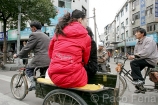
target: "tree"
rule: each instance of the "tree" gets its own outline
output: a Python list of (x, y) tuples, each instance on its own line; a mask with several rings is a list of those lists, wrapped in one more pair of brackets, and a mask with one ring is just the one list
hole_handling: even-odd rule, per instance
[(27, 21), (28, 23), (31, 20), (37, 20), (41, 22), (42, 24), (47, 23), (49, 26), (50, 22), (49, 18), (53, 18), (56, 14), (56, 11), (51, 1), (52, 0), (0, 0), (0, 21), (4, 22), (3, 23), (4, 38), (3, 47), (3, 51), (4, 53), (3, 60), (5, 64), (7, 61), (7, 47), (6, 32), (6, 28), (12, 29), (14, 25), (14, 28), (17, 28), (18, 20), (18, 14), (21, 13), (23, 14), (21, 20), (21, 27), (24, 28)]

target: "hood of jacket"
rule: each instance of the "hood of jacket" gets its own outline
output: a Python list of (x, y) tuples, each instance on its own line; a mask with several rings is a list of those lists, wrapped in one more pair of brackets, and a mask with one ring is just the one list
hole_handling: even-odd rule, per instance
[(79, 38), (86, 37), (88, 34), (87, 29), (86, 31), (86, 27), (85, 29), (79, 22), (73, 22), (71, 23), (63, 29), (64, 34), (65, 32), (66, 37), (71, 38)]

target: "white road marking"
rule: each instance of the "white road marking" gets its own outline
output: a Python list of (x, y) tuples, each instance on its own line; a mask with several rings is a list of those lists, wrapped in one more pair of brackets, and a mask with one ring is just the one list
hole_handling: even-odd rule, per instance
[(0, 80), (7, 81), (7, 82), (11, 82), (11, 77), (3, 75), (0, 74)]
[(1, 93), (0, 94), (0, 105), (30, 105), (28, 104), (27, 104), (23, 102), (10, 97)]

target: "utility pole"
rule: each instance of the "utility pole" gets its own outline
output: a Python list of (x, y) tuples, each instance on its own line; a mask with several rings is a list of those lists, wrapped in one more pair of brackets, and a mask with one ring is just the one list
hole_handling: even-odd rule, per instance
[[(19, 11), (18, 18), (18, 28), (17, 41), (17, 54), (19, 54), (20, 50), (20, 37), (21, 23), (21, 6), (18, 6)], [(20, 65), (20, 58), (18, 58), (18, 65)]]
[(93, 11), (94, 15), (94, 31), (95, 41), (97, 44), (97, 40), (96, 27), (96, 16), (95, 11), (96, 9), (94, 7)]
[(127, 52), (126, 45), (126, 41), (125, 28), (127, 27), (124, 26), (122, 27), (124, 31), (124, 49), (125, 57)]

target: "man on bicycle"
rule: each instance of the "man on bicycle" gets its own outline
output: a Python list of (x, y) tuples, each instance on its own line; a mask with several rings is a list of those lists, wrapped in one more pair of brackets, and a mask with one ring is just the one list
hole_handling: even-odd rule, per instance
[[(34, 51), (34, 55), (35, 55), (31, 62), (27, 65), (26, 69), (26, 73), (31, 80), (31, 85), (29, 89), (30, 91), (34, 89), (35, 89), (35, 83), (33, 75), (34, 69), (36, 67), (41, 66), (45, 66), (49, 65), (50, 61), (49, 57), (48, 56), (48, 48), (50, 40), (50, 38), (45, 34), (41, 31), (42, 26), (40, 22), (34, 21), (32, 23), (31, 21), (30, 27), (32, 32), (29, 37), (27, 44), (23, 47), (19, 54), (14, 54), (15, 59), (17, 57), (22, 58), (32, 50)], [(42, 75), (45, 72), (41, 70), (40, 71)]]
[[(146, 66), (150, 67), (154, 67), (157, 63), (158, 59), (158, 54), (156, 42), (151, 38), (150, 37), (146, 37), (146, 30), (142, 28), (138, 28), (135, 33), (136, 40), (137, 38), (138, 40), (138, 41), (135, 46), (134, 53), (134, 55), (127, 55), (130, 60), (132, 60), (130, 64), (132, 71), (131, 73), (133, 78), (133, 82), (132, 83), (137, 86), (139, 85), (143, 85), (145, 83), (143, 78), (141, 72)], [(139, 93), (141, 91), (137, 90), (136, 89), (135, 93)], [(133, 60), (131, 59), (135, 59)]]
[(97, 59), (98, 63), (101, 67), (102, 68), (102, 72), (107, 72), (106, 67), (107, 60), (108, 58), (108, 54), (105, 48), (104, 47), (103, 43), (101, 42), (99, 42), (98, 46), (99, 44), (99, 47), (97, 51)]

